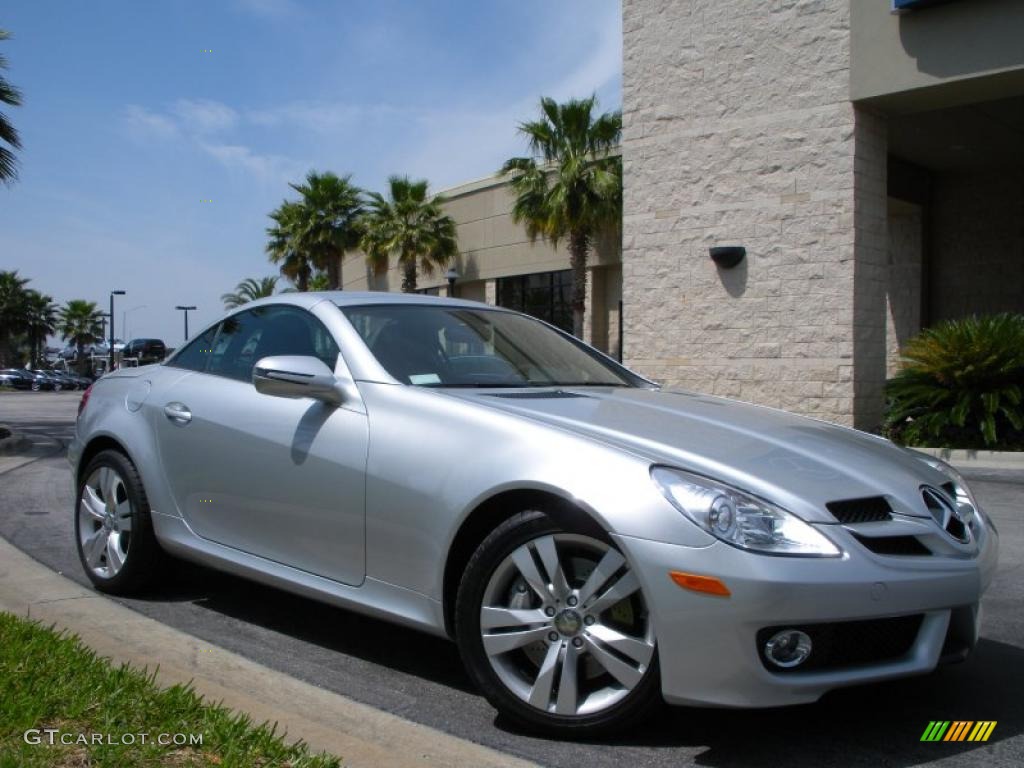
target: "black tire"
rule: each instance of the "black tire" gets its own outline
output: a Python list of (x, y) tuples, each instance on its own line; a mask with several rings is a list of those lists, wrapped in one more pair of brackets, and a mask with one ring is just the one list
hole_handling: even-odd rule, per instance
[(31, 391), (36, 392), (40, 391), (41, 387), (40, 383), (36, 381), (33, 381), (30, 386)]
[[(77, 486), (74, 515), (75, 525), (75, 539), (81, 564), (87, 575), (98, 590), (111, 594), (122, 595), (134, 594), (144, 590), (165, 567), (166, 558), (154, 534), (149, 503), (141, 479), (135, 466), (123, 453), (115, 450), (105, 450), (94, 456), (80, 476)], [(112, 468), (121, 477), (130, 508), (131, 528), (123, 566), (112, 577), (105, 577), (97, 573), (88, 563), (83, 549), (82, 520), (81, 508), (84, 488), (88, 480), (95, 472), (104, 467)]]
[[(542, 511), (532, 510), (517, 514), (502, 523), (483, 540), (467, 564), (458, 589), (455, 610), (455, 635), (467, 671), (491, 704), (512, 722), (527, 731), (567, 738), (605, 737), (630, 726), (664, 703), (660, 693), (660, 674), (656, 647), (651, 661), (641, 680), (625, 697), (609, 708), (588, 715), (561, 715), (534, 707), (520, 698), (505, 685), (492, 666), (483, 645), (480, 616), (487, 585), (500, 564), (519, 547), (537, 538), (551, 534), (579, 534), (594, 538), (593, 527), (577, 530), (564, 530)], [(610, 539), (604, 535), (603, 543), (613, 548)]]

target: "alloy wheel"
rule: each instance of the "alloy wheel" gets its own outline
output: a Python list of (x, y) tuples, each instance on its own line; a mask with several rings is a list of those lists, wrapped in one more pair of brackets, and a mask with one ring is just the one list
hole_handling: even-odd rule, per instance
[(128, 556), (132, 529), (132, 509), (124, 479), (116, 470), (108, 466), (102, 466), (94, 470), (83, 485), (78, 505), (79, 533), (82, 552), (87, 565), (99, 578), (110, 579), (117, 575), (123, 567)]
[(524, 702), (543, 712), (572, 716), (592, 715), (613, 707), (639, 685), (653, 661), (655, 650), (654, 629), (637, 579), (620, 553), (606, 544), (587, 536), (560, 533), (537, 537), (518, 547), (497, 566), (484, 591), (479, 621), (483, 647), (492, 668), (507, 689)]

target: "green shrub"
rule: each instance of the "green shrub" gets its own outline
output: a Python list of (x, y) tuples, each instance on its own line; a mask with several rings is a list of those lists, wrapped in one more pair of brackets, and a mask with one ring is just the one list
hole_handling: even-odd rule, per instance
[(904, 368), (886, 384), (887, 401), (886, 430), (889, 437), (901, 443), (939, 447), (1021, 450), (1024, 446), (1024, 315), (1006, 313), (948, 321), (924, 331), (908, 343), (903, 353)]

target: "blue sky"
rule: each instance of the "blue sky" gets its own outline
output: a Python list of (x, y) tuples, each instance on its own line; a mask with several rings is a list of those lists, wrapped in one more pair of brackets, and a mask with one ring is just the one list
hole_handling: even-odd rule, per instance
[(125, 309), (130, 335), (162, 337), (173, 346), (181, 342), (182, 322), (176, 304), (198, 304), (191, 328), (214, 320), (221, 313), (220, 295), (244, 277), (274, 274), (263, 252), (268, 212), (291, 194), (286, 185), (313, 169), (350, 173), (363, 188), (379, 189), (392, 172), (428, 178), (435, 190), (493, 173), (506, 157), (525, 151), (515, 131), (516, 122), (533, 117), (541, 94), (561, 99), (597, 93), (604, 109), (618, 109), (621, 99), (621, 24), (619, 0), (365, 0), (190, 0), (75, 2), (8, 0), (0, 13), (0, 23), (14, 38), (2, 46), (11, 66), (6, 77), (24, 92), (24, 106), (7, 111), (22, 136), (20, 181), (0, 190), (0, 269), (15, 269), (59, 302), (82, 297), (106, 307), (111, 288), (125, 289), (114, 314), (119, 327)]

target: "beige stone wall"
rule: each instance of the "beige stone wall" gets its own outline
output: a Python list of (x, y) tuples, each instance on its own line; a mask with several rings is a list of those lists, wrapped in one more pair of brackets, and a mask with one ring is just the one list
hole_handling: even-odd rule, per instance
[(930, 242), (931, 281), (929, 321), (933, 322), (977, 313), (1024, 312), (1024, 169), (1005, 168), (986, 172), (937, 174), (934, 178), (932, 227)]
[[(849, 0), (750, 2), (746, 0), (624, 0), (624, 194), (623, 287), (626, 362), (646, 375), (672, 385), (763, 403), (846, 423), (872, 427), (880, 414), (885, 361), (885, 287), (887, 277), (885, 123), (849, 104)], [(710, 245), (745, 245), (748, 257), (734, 270), (718, 270), (707, 255)]]
[(889, 283), (887, 292), (886, 365), (887, 377), (892, 377), (900, 368), (900, 355), (905, 343), (920, 331), (922, 300), (923, 214), (920, 206), (896, 200), (890, 200), (888, 225)]

